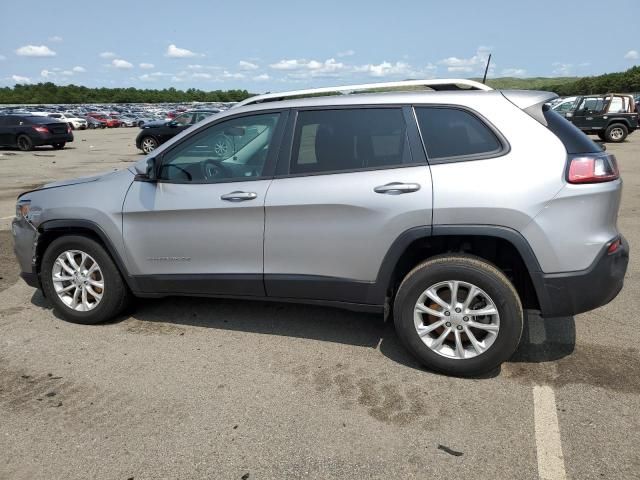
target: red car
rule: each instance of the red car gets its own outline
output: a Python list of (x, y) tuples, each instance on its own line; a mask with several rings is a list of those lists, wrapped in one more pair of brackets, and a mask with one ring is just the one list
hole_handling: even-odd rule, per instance
[(103, 114), (97, 113), (92, 113), (87, 115), (104, 124), (106, 127), (111, 128), (120, 127), (121, 123), (119, 119), (109, 117)]

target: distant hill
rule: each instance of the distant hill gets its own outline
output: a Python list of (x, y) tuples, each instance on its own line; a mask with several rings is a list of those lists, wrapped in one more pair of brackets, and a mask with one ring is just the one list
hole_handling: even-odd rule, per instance
[[(580, 80), (580, 77), (537, 77), (527, 78), (505, 77), (500, 78), (490, 79), (487, 80), (487, 84), (493, 88), (498, 89), (516, 89), (535, 90), (551, 84), (558, 85), (562, 85)], [(475, 81), (482, 81), (482, 78), (476, 78)]]

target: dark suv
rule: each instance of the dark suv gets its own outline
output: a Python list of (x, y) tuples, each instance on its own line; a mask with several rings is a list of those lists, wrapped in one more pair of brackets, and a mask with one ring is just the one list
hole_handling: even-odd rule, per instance
[(65, 144), (73, 141), (73, 135), (70, 126), (66, 123), (53, 118), (43, 116), (15, 115), (0, 115), (0, 145), (12, 147), (17, 147), (23, 151), (31, 151), (35, 146), (50, 145), (56, 149), (60, 149), (64, 148)]
[(169, 120), (149, 122), (141, 126), (141, 130), (136, 139), (136, 147), (147, 154), (154, 150), (161, 144), (165, 142), (184, 130), (204, 119), (221, 111), (214, 108), (205, 110), (194, 110), (182, 113), (174, 118)]
[(633, 96), (626, 94), (608, 94), (604, 95), (598, 95), (578, 97), (575, 103), (576, 107), (572, 112), (566, 114), (566, 118), (585, 133), (598, 135), (601, 140), (616, 143), (623, 142), (629, 134), (638, 129), (638, 114)]

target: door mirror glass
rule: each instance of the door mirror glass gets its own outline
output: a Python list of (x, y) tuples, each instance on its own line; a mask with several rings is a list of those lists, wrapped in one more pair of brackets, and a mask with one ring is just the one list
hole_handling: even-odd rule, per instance
[(144, 172), (140, 172), (140, 171), (137, 167), (136, 170), (139, 173), (135, 176), (134, 180), (139, 181), (152, 182), (156, 182), (157, 178), (157, 172), (155, 156), (147, 159)]

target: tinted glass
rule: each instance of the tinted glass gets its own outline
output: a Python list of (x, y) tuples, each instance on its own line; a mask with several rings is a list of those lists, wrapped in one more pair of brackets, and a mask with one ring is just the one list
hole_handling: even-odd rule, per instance
[(580, 130), (563, 117), (551, 109), (545, 106), (542, 111), (547, 122), (547, 128), (553, 132), (563, 143), (568, 153), (573, 154), (598, 152), (602, 150), (599, 146)]
[(390, 167), (412, 162), (408, 144), (406, 128), (401, 108), (379, 109), (364, 109), (321, 110), (299, 112), (295, 130), (290, 173), (318, 173), (349, 170)]
[(164, 155), (163, 161), (159, 177), (164, 180), (186, 183), (214, 183), (240, 179), (249, 179), (262, 177), (272, 137), (278, 122), (279, 113), (271, 113), (233, 119), (219, 123), (183, 141)]
[(421, 133), (429, 159), (435, 159), (466, 156), (494, 154), (502, 150), (502, 146), (493, 131), (474, 115), (466, 111), (453, 108), (429, 107), (420, 107), (415, 109)]

